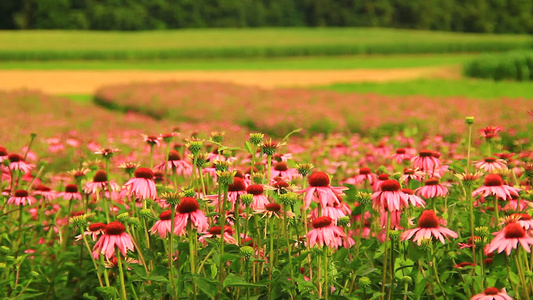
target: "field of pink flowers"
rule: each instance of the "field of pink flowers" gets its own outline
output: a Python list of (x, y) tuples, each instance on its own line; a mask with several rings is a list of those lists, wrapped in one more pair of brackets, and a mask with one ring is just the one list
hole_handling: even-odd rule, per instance
[(309, 133), (356, 132), (382, 135), (400, 132), (406, 128), (415, 128), (420, 133), (436, 134), (448, 136), (462, 133), (466, 128), (462, 120), (467, 116), (473, 115), (480, 126), (496, 124), (506, 128), (520, 131), (525, 130), (528, 118), (521, 118), (530, 107), (530, 100), (522, 99), (512, 99), (488, 100), (460, 98), (432, 98), (420, 96), (389, 97), (391, 96), (349, 94), (326, 91), (299, 89), (280, 89), (268, 90), (260, 88), (221, 83), (167, 82), (163, 83), (140, 83), (103, 87), (94, 95), (97, 104), (124, 111), (136, 111), (160, 119), (202, 123), (207, 120), (227, 121), (270, 134), (278, 134), (300, 128)]
[[(142, 89), (144, 97), (125, 96), (131, 87), (102, 89), (97, 99), (120, 99), (132, 106), (152, 100), (162, 113), (161, 121), (131, 112), (123, 113), (30, 91), (0, 93), (4, 110), (0, 151), (0, 223), (0, 297), (22, 299), (472, 299), (531, 299), (533, 292), (533, 220), (533, 177), (532, 120), (527, 106), (510, 103), (496, 109), (496, 101), (477, 106), (458, 99), (390, 98), (375, 96), (348, 96), (346, 101), (335, 93), (293, 90), (270, 91), (229, 85), (168, 83)], [(338, 104), (371, 126), (421, 117), (418, 123), (427, 125), (423, 134), (412, 130), (354, 133), (312, 134), (306, 120), (341, 113)], [(289, 119), (287, 130), (301, 124), (307, 132), (276, 132), (275, 140), (258, 131), (247, 131), (237, 124), (241, 109), (256, 124), (264, 124), (268, 130), (285, 130), (274, 121)], [(190, 116), (185, 124), (167, 116), (163, 111)], [(306, 104), (292, 102), (287, 99), (306, 99)], [(121, 104), (123, 110), (144, 111)], [(412, 116), (409, 107), (425, 114)], [(379, 103), (373, 114), (368, 108)], [(462, 104), (463, 111), (449, 103)]]

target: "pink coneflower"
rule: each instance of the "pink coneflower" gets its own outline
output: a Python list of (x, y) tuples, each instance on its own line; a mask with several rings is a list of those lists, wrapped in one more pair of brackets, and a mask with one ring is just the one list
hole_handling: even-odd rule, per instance
[(474, 295), (470, 300), (513, 300), (513, 298), (509, 296), (506, 292), (505, 287), (500, 290), (494, 287), (489, 287), (482, 293)]
[(449, 192), (447, 188), (440, 184), (438, 178), (431, 178), (427, 180), (426, 179), (425, 186), (417, 188), (415, 191), (416, 194), (422, 197), (427, 198), (432, 198), (440, 196), (441, 197), (445, 197)]
[(408, 204), (408, 196), (404, 193), (400, 191), (400, 184), (395, 180), (385, 180), (381, 185), (381, 191), (377, 191), (372, 195), (373, 207), (377, 210), (384, 211), (388, 210), (392, 212), (400, 210)]
[(492, 252), (496, 250), (500, 254), (504, 249), (507, 255), (510, 255), (512, 249), (517, 249), (519, 243), (523, 247), (526, 252), (531, 252), (530, 247), (533, 243), (533, 237), (529, 236), (526, 231), (520, 223), (514, 222), (509, 223), (501, 230), (498, 232), (492, 234), (495, 236), (487, 248), (487, 252)]
[(407, 150), (403, 148), (399, 148), (401, 149), (397, 149), (395, 153), (391, 155), (391, 159), (398, 164), (402, 164), (404, 161), (408, 161), (411, 160), (412, 156), (408, 153), (407, 154)]
[(8, 159), (8, 153), (5, 147), (0, 147), (0, 162), (5, 161), (3, 160)]
[(502, 129), (502, 128), (495, 126), (489, 126), (485, 128), (479, 130), (481, 136), (488, 140), (493, 138), (497, 136), (499, 131), (503, 130)]
[(286, 162), (279, 162), (274, 165), (270, 171), (271, 173), (271, 178), (281, 177), (284, 180), (291, 181), (295, 178), (300, 177), (300, 175), (297, 170), (296, 168), (289, 168)]
[(93, 250), (93, 257), (97, 260), (99, 256), (102, 251), (106, 259), (109, 259), (115, 255), (115, 248), (116, 246), (124, 257), (126, 256), (128, 250), (134, 251), (134, 246), (132, 242), (131, 236), (125, 232), (125, 228), (123, 224), (115, 221), (110, 223), (106, 226), (104, 234), (99, 238), (98, 242), (94, 245)]
[(350, 178), (343, 182), (345, 183), (357, 185), (362, 183), (366, 181), (367, 183), (371, 185), (376, 181), (378, 177), (377, 175), (372, 173), (370, 168), (366, 167), (363, 167), (359, 169), (359, 174), (354, 176)]
[(481, 161), (475, 163), (475, 167), (479, 169), (483, 170), (488, 173), (492, 173), (496, 171), (497, 170), (507, 170), (506, 162), (505, 161), (501, 159), (497, 159), (493, 157), (488, 157)]
[[(243, 179), (239, 177), (234, 177), (234, 179), (233, 184), (228, 185), (228, 191), (227, 200), (232, 203), (232, 209), (236, 208), (235, 207), (235, 203), (237, 200), (237, 198), (244, 194), (246, 194), (246, 185)], [(211, 200), (212, 200), (212, 204), (217, 206), (219, 205), (218, 200), (218, 195), (212, 195), (207, 197)]]
[[(400, 223), (401, 219), (401, 211), (395, 211), (390, 213), (390, 229), (398, 229), (402, 230), (403, 228)], [(387, 217), (388, 217), (386, 213), (382, 213), (380, 217), (380, 222), (381, 228), (386, 228), (388, 222)]]
[(444, 237), (449, 237), (456, 238), (458, 237), (457, 233), (447, 228), (442, 227), (439, 225), (439, 221), (434, 211), (432, 210), (425, 210), (421, 215), (418, 222), (419, 227), (412, 229), (408, 230), (401, 234), (401, 241), (409, 240), (414, 236), (416, 237), (412, 240), (420, 246), (423, 239), (428, 239), (434, 237), (440, 240), (444, 244), (445, 242)]
[(264, 209), (255, 210), (254, 213), (258, 214), (262, 214), (264, 218), (265, 217), (272, 218), (270, 217), (282, 218), (286, 218), (284, 217), (290, 218), (294, 218), (295, 214), (289, 211), (286, 212), (282, 211), (282, 207), (280, 204), (274, 203), (270, 203), (266, 205), (265, 205)]
[(103, 158), (110, 158), (114, 155), (113, 154), (120, 151), (120, 149), (116, 148), (102, 148), (95, 151), (94, 150), (94, 154), (97, 154), (102, 155)]
[(35, 166), (33, 164), (29, 164), (24, 161), (23, 157), (17, 154), (9, 154), (8, 156), (9, 162), (10, 160), (9, 168), (14, 171), (15, 170), (19, 170), (23, 172), (23, 173), (27, 173), (31, 171)]
[(433, 173), (435, 169), (439, 168), (441, 164), (440, 160), (434, 155), (434, 151), (428, 150), (421, 150), (418, 156), (415, 156), (411, 158), (411, 163), (412, 161), (414, 167), (419, 169), (427, 173)]
[(147, 144), (151, 146), (156, 146), (154, 145), (160, 146), (160, 142), (162, 138), (160, 137), (150, 135), (141, 134), (142, 138), (143, 136), (143, 141), (147, 143)]
[(168, 210), (161, 213), (158, 221), (156, 221), (150, 230), (150, 233), (153, 234), (158, 233), (161, 239), (166, 238), (167, 234), (171, 232), (171, 210)]
[(149, 168), (145, 168), (141, 167), (136, 170), (134, 174), (134, 177), (124, 184), (123, 188), (127, 191), (128, 194), (133, 194), (136, 198), (145, 199), (153, 199), (157, 197), (157, 192), (154, 180), (153, 181), (154, 176), (153, 172)]
[(57, 193), (49, 188), (49, 187), (42, 185), (38, 185), (34, 188), (36, 189), (33, 194), (36, 195), (41, 195), (43, 200), (47, 201), (49, 202), (53, 200), (57, 197)]
[(82, 200), (82, 198), (79, 192), (78, 191), (78, 186), (75, 184), (69, 184), (65, 186), (65, 191), (57, 194), (58, 197), (62, 197), (65, 200), (70, 201), (74, 199), (75, 200)]
[(246, 192), (249, 194), (253, 195), (253, 200), (250, 206), (253, 210), (260, 210), (265, 208), (265, 205), (269, 204), (270, 202), (267, 197), (263, 194), (264, 190), (263, 186), (261, 185), (251, 185), (246, 188)]
[(337, 195), (342, 195), (343, 191), (347, 189), (346, 187), (334, 187), (330, 186), (330, 178), (326, 173), (322, 172), (315, 172), (310, 175), (308, 181), (310, 186), (301, 190), (295, 192), (298, 193), (306, 193), (304, 199), (305, 208), (308, 209), (312, 201), (318, 202), (322, 207), (330, 206), (334, 206), (335, 204), (339, 204), (339, 199), (338, 201)]
[(199, 204), (195, 198), (185, 197), (181, 199), (180, 203), (177, 208), (178, 213), (175, 219), (176, 225), (174, 233), (181, 236), (186, 232), (187, 227), (188, 223), (197, 228), (197, 230), (201, 232), (207, 230), (209, 226), (207, 218), (201, 210), (199, 210)]
[(385, 173), (384, 174), (380, 174), (377, 178), (372, 185), (372, 190), (375, 192), (379, 191), (381, 188), (382, 183), (388, 180), (389, 180), (389, 175)]
[(496, 174), (490, 174), (485, 177), (484, 182), (484, 186), (477, 189), (472, 192), (472, 196), (475, 197), (478, 195), (483, 195), (481, 196), (486, 197), (490, 195), (494, 195), (504, 200), (510, 199), (514, 196), (519, 197), (518, 193), (519, 189), (509, 186), (504, 184), (503, 180), (500, 175)]
[(516, 220), (516, 222), (520, 224), (525, 230), (528, 230), (533, 229), (533, 220), (530, 214), (513, 214), (512, 213), (511, 218)]
[[(104, 170), (98, 170), (93, 177), (93, 181), (91, 182), (87, 182), (84, 187), (84, 192), (87, 194), (93, 194), (97, 192), (99, 190), (107, 190), (108, 181), (107, 174)], [(120, 188), (115, 182), (111, 181), (109, 181), (109, 185), (111, 186), (111, 190), (114, 191), (118, 191)]]
[(421, 181), (424, 179), (425, 175), (425, 173), (421, 171), (418, 170), (418, 168), (405, 168), (403, 174), (400, 178), (400, 182), (407, 182), (407, 183), (412, 180)]
[(45, 141), (48, 143), (49, 147), (48, 146), (48, 151), (52, 153), (56, 153), (64, 150), (65, 147), (64, 146), (59, 138), (50, 138)]
[(408, 202), (411, 203), (412, 206), (416, 207), (421, 206), (419, 207), (424, 207), (426, 203), (425, 202), (423, 199), (415, 195), (413, 190), (412, 190), (408, 188), (404, 188), (400, 191), (407, 195), (408, 199)]
[[(88, 230), (83, 233), (83, 235), (87, 236), (91, 236), (93, 241), (97, 240), (98, 235), (103, 234), (105, 229), (107, 225), (104, 223), (92, 223), (88, 228)], [(82, 239), (82, 234), (80, 234), (75, 237), (75, 240), (78, 241)]]
[(30, 196), (26, 190), (16, 190), (13, 196), (8, 199), (7, 204), (13, 204), (17, 206), (33, 205), (36, 201), (36, 199)]
[(325, 217), (320, 217), (314, 220), (312, 224), (314, 229), (310, 230), (307, 235), (307, 239), (310, 247), (317, 245), (321, 246), (321, 247), (325, 245), (331, 248), (335, 248), (340, 246), (344, 243), (342, 239), (345, 235), (344, 231), (340, 227), (333, 225), (333, 221), (330, 217), (324, 216)]
[[(178, 175), (190, 175), (192, 172), (192, 164), (182, 159), (179, 153), (174, 150), (170, 150), (168, 157), (168, 162), (163, 161), (163, 162), (155, 166), (154, 169), (159, 171), (163, 171), (167, 169), (170, 170), (175, 170)], [(166, 162), (166, 167), (165, 165)]]
[[(220, 239), (220, 235), (222, 231), (221, 226), (212, 226), (207, 233), (206, 233), (199, 238), (199, 241), (204, 244), (207, 244), (207, 239)], [(232, 244), (237, 245), (237, 241), (232, 237), (233, 231), (233, 230), (230, 226), (226, 225), (225, 227), (224, 234), (224, 240), (226, 244)]]

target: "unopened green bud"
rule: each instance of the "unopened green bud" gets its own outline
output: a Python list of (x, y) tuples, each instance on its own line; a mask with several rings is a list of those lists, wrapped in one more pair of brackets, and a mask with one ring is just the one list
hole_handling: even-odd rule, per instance
[(139, 211), (139, 215), (143, 218), (149, 220), (154, 220), (159, 219), (155, 217), (153, 211), (150, 209), (143, 209)]
[(128, 224), (130, 218), (129, 213), (126, 212), (126, 213), (119, 214), (117, 217), (118, 221), (124, 224)]
[(473, 116), (469, 116), (465, 118), (465, 122), (467, 125), (471, 125), (474, 124), (474, 118)]
[(251, 133), (249, 139), (250, 143), (251, 143), (256, 146), (261, 145), (263, 141), (264, 135), (265, 134), (259, 133)]
[(244, 246), (240, 248), (240, 252), (244, 257), (244, 258), (248, 260), (251, 256), (252, 257), (255, 251), (254, 250), (251, 246)]
[(297, 201), (297, 194), (292, 192), (287, 192), (289, 193), (281, 194), (279, 196), (279, 200), (282, 204), (286, 206), (290, 206), (294, 205)]
[(267, 142), (264, 142), (261, 146), (262, 151), (268, 156), (271, 156), (275, 154), (279, 145), (279, 144), (274, 142), (271, 140)]
[(180, 199), (184, 196), (182, 193), (172, 192), (166, 192), (161, 194), (161, 197), (166, 200), (166, 203), (170, 205), (175, 205), (179, 204)]
[(367, 192), (358, 192), (356, 195), (356, 199), (363, 205), (367, 205), (372, 203), (372, 194)]
[(339, 218), (337, 222), (338, 222), (338, 226), (344, 226), (342, 227), (346, 226), (349, 227), (350, 225), (350, 217), (346, 216)]
[(196, 197), (196, 193), (194, 189), (192, 188), (190, 189), (184, 190), (183, 192), (183, 196), (185, 197), (194, 198)]
[(224, 171), (222, 172), (217, 172), (219, 184), (224, 186), (228, 186), (232, 184), (233, 184), (235, 173), (234, 171)]
[(251, 179), (254, 184), (261, 184), (263, 180), (264, 176), (264, 174), (262, 173), (255, 173), (255, 172), (251, 174)]
[(198, 155), (199, 151), (203, 148), (203, 142), (198, 140), (190, 140), (186, 145), (187, 149), (195, 156)]
[(76, 227), (84, 229), (87, 225), (87, 215), (83, 214), (81, 215), (75, 216), (70, 218), (69, 221), (69, 222), (74, 224)]
[(447, 257), (451, 259), (456, 259), (457, 257), (457, 253), (453, 251), (451, 251), (447, 253)]
[(481, 237), (482, 238), (486, 238), (491, 236), (490, 230), (489, 230), (488, 226), (478, 226), (480, 227), (476, 227), (475, 230), (476, 235)]
[(315, 167), (313, 164), (309, 163), (304, 163), (302, 164), (298, 164), (296, 168), (299, 174), (303, 176), (304, 177), (310, 174), (311, 170)]
[(241, 203), (248, 207), (253, 201), (253, 195), (251, 194), (245, 194), (240, 196)]
[(135, 217), (130, 217), (128, 221), (128, 223), (131, 227), (135, 228), (139, 228), (141, 227), (141, 223), (139, 219)]
[(30, 273), (30, 275), (34, 278), (39, 278), (42, 276), (37, 272), (32, 270)]
[(361, 277), (358, 282), (361, 287), (365, 288), (369, 288), (371, 285), (371, 281), (368, 277), (364, 276), (365, 277)]
[(211, 140), (216, 143), (222, 143), (224, 139), (225, 132), (212, 132), (211, 135)]
[(431, 238), (421, 238), (423, 239), (419, 240), (421, 248), (425, 251), (430, 251), (432, 247), (432, 242)]
[(10, 252), (11, 254), (11, 249), (9, 247), (5, 246), (0, 246), (0, 254), (5, 255), (9, 254)]
[(410, 284), (412, 282), (412, 278), (409, 276), (403, 276), (401, 279), (401, 281), (405, 284)]
[(393, 230), (389, 231), (389, 236), (392, 241), (398, 241), (400, 238), (400, 234), (402, 234), (398, 231), (396, 230)]
[(220, 161), (218, 160), (214, 162), (214, 166), (216, 171), (219, 172), (224, 172), (229, 170), (229, 162), (227, 161)]

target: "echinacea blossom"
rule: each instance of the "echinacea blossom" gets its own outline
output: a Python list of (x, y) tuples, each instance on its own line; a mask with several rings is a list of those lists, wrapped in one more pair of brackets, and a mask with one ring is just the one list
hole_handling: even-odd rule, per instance
[(495, 126), (489, 126), (485, 128), (479, 130), (481, 136), (488, 140), (489, 140), (497, 136), (499, 131), (503, 130), (502, 129), (502, 128)]
[(156, 234), (157, 233), (162, 239), (166, 237), (169, 232), (170, 234), (171, 230), (171, 210), (167, 210), (162, 212), (159, 217), (159, 220), (156, 221), (150, 230), (151, 235), (152, 234)]
[[(199, 242), (203, 243), (204, 245), (207, 244), (207, 239), (220, 239), (220, 236), (222, 232), (221, 226), (212, 226), (209, 230), (209, 231), (204, 234), (199, 238)], [(223, 237), (226, 244), (232, 244), (237, 245), (237, 241), (235, 239), (232, 235), (233, 234), (233, 230), (229, 225), (225, 225), (224, 233)]]
[(518, 193), (519, 189), (506, 185), (505, 186), (501, 176), (497, 174), (490, 174), (485, 177), (484, 182), (484, 186), (477, 189), (472, 192), (472, 196), (475, 197), (479, 195), (486, 197), (490, 195), (494, 195), (504, 200), (510, 199), (514, 196), (519, 197)]
[[(87, 231), (83, 232), (83, 235), (87, 236), (91, 236), (93, 241), (96, 241), (98, 236), (105, 233), (104, 232), (104, 231), (107, 225), (104, 223), (93, 223), (88, 227)], [(82, 234), (80, 234), (75, 237), (76, 242), (82, 239), (83, 238)]]
[(375, 192), (379, 191), (381, 188), (381, 184), (386, 181), (389, 180), (389, 175), (385, 173), (384, 174), (380, 174), (377, 178), (372, 185), (372, 190)]
[(65, 186), (65, 191), (57, 194), (57, 197), (61, 197), (65, 200), (69, 201), (73, 200), (77, 200), (81, 201), (83, 199), (78, 191), (78, 186), (75, 184), (69, 184)]
[(255, 209), (254, 213), (263, 215), (263, 217), (267, 217), (269, 218), (273, 217), (280, 218), (292, 218), (296, 215), (290, 211), (288, 211), (284, 212), (281, 205), (276, 203), (270, 203), (266, 205), (265, 205), (264, 209), (256, 210)]
[(254, 184), (256, 185), (251, 185), (246, 188), (246, 192), (249, 194), (253, 195), (253, 199), (251, 205), (250, 203), (250, 207), (254, 210), (261, 210), (265, 208), (265, 205), (269, 204), (270, 202), (266, 196), (264, 194), (264, 189), (262, 185), (260, 185)]
[(107, 190), (108, 185), (108, 183), (111, 188), (112, 191), (117, 191), (121, 188), (116, 183), (112, 181), (108, 181), (107, 173), (103, 170), (98, 170), (93, 177), (93, 181), (91, 182), (87, 182), (84, 187), (84, 192), (87, 194), (93, 194), (97, 192), (99, 190)]
[(517, 223), (519, 223), (525, 230), (529, 230), (533, 229), (533, 220), (531, 216), (531, 215), (523, 213), (521, 214), (515, 214), (511, 215), (511, 218), (515, 219)]
[(19, 170), (23, 172), (23, 173), (27, 173), (31, 171), (35, 166), (32, 164), (26, 163), (23, 158), (23, 157), (17, 154), (10, 154), (9, 153), (8, 158), (10, 162), (9, 167), (12, 171)]
[(418, 168), (405, 168), (403, 174), (400, 178), (400, 182), (404, 182), (408, 183), (412, 180), (421, 181), (424, 179), (425, 175), (425, 173), (421, 171), (418, 170)]
[(192, 164), (182, 159), (179, 153), (175, 150), (170, 150), (168, 157), (168, 161), (164, 161), (153, 168), (158, 171), (172, 170), (176, 172), (176, 174), (181, 175), (190, 175), (192, 172)]
[(408, 152), (407, 154), (407, 150), (403, 148), (399, 148), (401, 149), (397, 149), (395, 153), (391, 155), (391, 159), (398, 164), (402, 164), (405, 161), (410, 161), (412, 157)]
[(412, 206), (417, 207), (424, 207), (426, 203), (423, 199), (418, 196), (414, 194), (414, 191), (408, 188), (404, 188), (400, 191), (407, 195), (408, 199), (408, 201)]
[(335, 204), (339, 204), (338, 195), (342, 195), (344, 190), (349, 189), (345, 187), (334, 187), (330, 186), (330, 178), (326, 173), (322, 172), (315, 172), (308, 177), (309, 187), (295, 192), (299, 194), (306, 193), (304, 199), (305, 208), (308, 209), (313, 201), (317, 202), (323, 207), (330, 206), (334, 206)]
[(8, 159), (8, 153), (5, 147), (0, 147), (0, 162), (2, 162), (7, 159)]
[(366, 182), (371, 185), (376, 181), (378, 176), (377, 175), (372, 173), (370, 168), (366, 167), (363, 167), (359, 169), (359, 174), (349, 178), (342, 183), (346, 183), (356, 185)]
[(481, 161), (475, 163), (475, 168), (483, 170), (488, 173), (493, 173), (498, 170), (507, 170), (508, 168), (505, 161), (502, 159), (497, 159), (493, 157), (488, 157)]
[[(232, 209), (236, 208), (235, 207), (235, 204), (238, 198), (242, 195), (246, 194), (246, 185), (243, 179), (239, 177), (235, 176), (232, 184), (228, 185), (227, 201), (229, 201), (232, 205)], [(218, 201), (218, 195), (211, 195), (207, 197), (211, 200), (212, 200), (212, 204), (217, 206), (217, 208), (219, 204)], [(222, 201), (222, 200), (223, 195), (220, 200)]]
[(57, 197), (57, 193), (48, 187), (40, 184), (36, 186), (35, 185), (35, 190), (33, 193), (33, 195), (38, 195), (42, 196), (42, 199), (49, 202), (53, 200)]
[(96, 243), (93, 248), (93, 257), (97, 260), (101, 253), (103, 253), (106, 259), (111, 259), (115, 254), (115, 246), (125, 258), (128, 250), (134, 251), (134, 246), (130, 235), (125, 232), (125, 228), (123, 224), (115, 221), (116, 222), (110, 222), (106, 227), (103, 234)]
[(533, 238), (529, 235), (521, 224), (517, 222), (511, 222), (506, 225), (503, 229), (493, 234), (495, 236), (490, 243), (487, 249), (487, 252), (491, 252), (496, 251), (500, 254), (504, 249), (507, 255), (510, 255), (512, 249), (517, 249), (519, 243), (527, 253), (531, 252), (530, 248), (533, 243)]
[(295, 178), (300, 177), (300, 175), (297, 170), (296, 168), (289, 168), (286, 162), (279, 162), (275, 164), (274, 165), (270, 171), (271, 177), (272, 178), (280, 177), (284, 180), (291, 181)]
[(120, 151), (120, 149), (116, 148), (102, 148), (94, 152), (94, 154), (98, 154), (103, 156), (102, 157), (107, 159), (111, 158), (114, 154), (115, 153)]
[(444, 186), (440, 184), (438, 178), (431, 178), (426, 180), (425, 185), (425, 186), (417, 188), (415, 191), (416, 194), (420, 196), (425, 198), (444, 197), (449, 193), (448, 189)]
[(434, 171), (440, 167), (441, 163), (439, 159), (435, 157), (435, 155), (433, 151), (429, 150), (421, 150), (418, 156), (415, 156), (411, 158), (411, 163), (412, 161), (414, 167), (419, 169), (427, 173), (434, 173)]
[(29, 196), (28, 191), (24, 190), (16, 190), (13, 196), (8, 199), (7, 204), (13, 204), (17, 206), (33, 205), (36, 201), (36, 199), (31, 196)]
[(316, 245), (323, 247), (323, 246), (327, 246), (331, 248), (335, 248), (340, 246), (344, 243), (342, 239), (345, 235), (343, 229), (337, 226), (333, 225), (333, 220), (329, 217), (325, 216), (315, 219), (312, 224), (313, 229), (308, 232), (307, 237), (308, 243), (310, 247), (314, 247)]
[(157, 192), (154, 180), (153, 181), (154, 176), (153, 172), (148, 168), (142, 168), (142, 167), (135, 170), (134, 177), (124, 184), (123, 188), (127, 191), (128, 194), (133, 194), (136, 198), (145, 199), (153, 199), (157, 197)]
[(142, 134), (140, 135), (143, 137), (143, 141), (147, 143), (147, 144), (151, 146), (156, 146), (154, 145), (160, 146), (160, 141), (162, 138), (160, 137)]
[(418, 221), (418, 225), (419, 227), (405, 231), (400, 237), (402, 241), (408, 240), (415, 236), (413, 240), (415, 242), (420, 246), (423, 239), (428, 239), (434, 237), (440, 240), (444, 244), (445, 242), (444, 237), (458, 238), (458, 234), (450, 229), (440, 226), (438, 218), (433, 210), (425, 210), (421, 215)]
[(497, 288), (493, 287), (489, 287), (482, 293), (474, 295), (470, 300), (513, 300), (513, 298), (509, 296), (506, 292), (505, 287), (500, 290)]
[(175, 218), (176, 225), (175, 228), (174, 233), (181, 236), (186, 233), (187, 225), (190, 224), (194, 227), (200, 232), (207, 230), (209, 226), (207, 217), (205, 215), (199, 208), (199, 204), (195, 198), (185, 197), (181, 199), (180, 203), (177, 208), (178, 213)]
[(395, 180), (390, 179), (385, 181), (381, 185), (381, 190), (376, 192), (372, 195), (373, 207), (377, 210), (383, 211), (387, 211), (387, 210), (392, 212), (400, 210), (404, 207), (408, 205), (408, 196), (404, 193), (400, 191), (400, 184)]

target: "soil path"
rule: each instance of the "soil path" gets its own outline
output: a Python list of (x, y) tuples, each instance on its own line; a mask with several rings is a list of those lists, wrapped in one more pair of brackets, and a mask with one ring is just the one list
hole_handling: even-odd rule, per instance
[(393, 69), (367, 69), (345, 70), (287, 70), (265, 71), (140, 71), (118, 70), (107, 71), (75, 70), (0, 70), (0, 90), (8, 90), (24, 88), (41, 90), (48, 93), (57, 94), (85, 94), (92, 93), (101, 86), (113, 84), (123, 84), (132, 82), (178, 81), (208, 81), (229, 82), (238, 84), (259, 86), (265, 88), (320, 85), (325, 85), (342, 82), (380, 82), (406, 80), (421, 78), (455, 78), (459, 76), (456, 68), (449, 67), (428, 67)]

